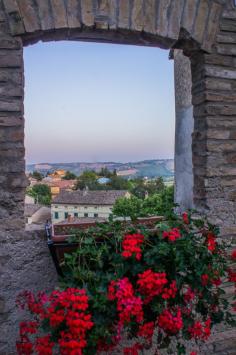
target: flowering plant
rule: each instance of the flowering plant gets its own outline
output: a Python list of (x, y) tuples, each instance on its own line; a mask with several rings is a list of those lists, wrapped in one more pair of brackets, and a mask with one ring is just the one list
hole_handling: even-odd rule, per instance
[[(34, 351), (39, 355), (56, 353), (65, 354), (97, 354), (102, 351), (111, 352), (122, 340), (123, 334), (134, 340), (132, 346), (124, 346), (121, 353), (128, 355), (140, 354), (143, 348), (151, 347), (154, 342), (158, 350), (164, 347), (168, 347), (172, 339), (176, 340), (177, 347), (174, 354), (186, 354), (183, 341), (194, 340), (198, 342), (206, 341), (209, 337), (214, 324), (222, 322), (235, 323), (222, 287), (222, 280), (236, 282), (236, 273), (229, 265), (230, 258), (226, 252), (227, 244), (217, 236), (219, 230), (205, 221), (192, 218), (190, 214), (184, 213), (182, 217), (173, 216), (172, 220), (159, 223), (155, 229), (150, 230), (143, 226), (123, 224), (119, 222), (101, 225), (82, 232), (77, 236), (78, 248), (73, 254), (65, 254), (64, 277), (61, 283), (61, 291), (54, 291), (48, 298), (41, 294), (36, 297), (27, 293), (23, 295), (24, 303), (20, 298), (20, 306), (26, 306), (34, 316), (34, 320), (27, 323), (22, 323), (20, 329), (20, 341), (17, 345), (18, 354), (30, 354)], [(231, 258), (235, 260), (235, 250)], [(41, 338), (38, 331), (42, 332)]]

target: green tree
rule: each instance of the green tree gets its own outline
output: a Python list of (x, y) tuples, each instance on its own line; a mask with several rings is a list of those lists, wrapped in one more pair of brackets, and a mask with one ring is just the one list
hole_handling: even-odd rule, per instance
[(67, 171), (66, 172), (66, 173), (64, 177), (61, 179), (68, 180), (73, 180), (77, 178), (77, 177), (73, 172)]
[(131, 196), (130, 198), (122, 197), (117, 199), (113, 207), (112, 211), (115, 216), (124, 217), (129, 217), (133, 220), (137, 219), (140, 215), (142, 207), (142, 200), (137, 198), (136, 196)]
[(39, 172), (38, 171), (34, 171), (34, 172), (30, 174), (31, 177), (39, 181), (41, 181), (43, 179), (43, 175)]
[(99, 188), (97, 180), (97, 175), (95, 171), (92, 171), (86, 170), (78, 177), (77, 182), (75, 188), (77, 191), (78, 189), (82, 190), (86, 188), (87, 188), (90, 190), (98, 190)]
[(38, 184), (28, 189), (27, 194), (33, 197), (34, 197), (37, 202), (44, 205), (50, 205), (51, 203), (51, 193), (50, 189), (47, 185), (43, 184)]

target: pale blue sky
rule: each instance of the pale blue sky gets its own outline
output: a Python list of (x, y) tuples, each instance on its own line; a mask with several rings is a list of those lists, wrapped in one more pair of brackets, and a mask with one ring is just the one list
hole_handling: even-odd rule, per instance
[(121, 45), (61, 41), (61, 42), (40, 43), (24, 48), (25, 72), (25, 134), (26, 156), (27, 163), (49, 162), (98, 161), (134, 161), (146, 159), (166, 158), (173, 157), (174, 145), (174, 100), (173, 61), (168, 60), (168, 51), (155, 48)]

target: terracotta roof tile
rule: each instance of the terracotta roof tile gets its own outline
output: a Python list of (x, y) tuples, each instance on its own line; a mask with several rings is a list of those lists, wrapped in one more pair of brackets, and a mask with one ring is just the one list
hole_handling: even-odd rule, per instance
[(115, 202), (117, 198), (123, 197), (129, 192), (125, 190), (124, 190), (92, 191), (83, 191), (79, 190), (75, 191), (69, 191), (63, 190), (57, 195), (53, 201), (53, 204), (68, 204), (91, 205), (113, 205)]

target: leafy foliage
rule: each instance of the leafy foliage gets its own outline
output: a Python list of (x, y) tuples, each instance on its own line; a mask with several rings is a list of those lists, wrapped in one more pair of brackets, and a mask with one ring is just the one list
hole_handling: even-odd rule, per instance
[(46, 205), (50, 205), (51, 203), (51, 192), (49, 186), (48, 186), (44, 184), (37, 184), (27, 190), (27, 194), (35, 198), (36, 201), (41, 204)]
[[(62, 343), (65, 348), (73, 339), (74, 345), (83, 349), (79, 354), (90, 355), (97, 354), (102, 350), (110, 352), (119, 344), (124, 331), (133, 342), (133, 346), (124, 348), (123, 354), (138, 354), (141, 349), (150, 347), (155, 344), (157, 350), (168, 347), (174, 337), (178, 343), (174, 354), (186, 354), (183, 341), (194, 340), (198, 343), (207, 340), (215, 323), (225, 322), (235, 326), (235, 321), (230, 311), (230, 306), (220, 283), (227, 278), (232, 281), (236, 282), (236, 274), (230, 267), (230, 261), (226, 251), (228, 244), (218, 237), (218, 229), (204, 220), (193, 218), (186, 213), (180, 218), (172, 214), (171, 219), (158, 223), (154, 229), (128, 222), (115, 221), (104, 224), (99, 224), (87, 230), (81, 231), (69, 241), (77, 244), (76, 251), (65, 255), (61, 285), (61, 291), (56, 293), (60, 306), (42, 304), (30, 296), (30, 309), (39, 313), (45, 310), (47, 324), (41, 321), (36, 325), (45, 333), (47, 349)], [(87, 317), (81, 310), (81, 306), (72, 305), (76, 297), (86, 296), (86, 309), (89, 313)], [(72, 324), (74, 328), (69, 340), (65, 337)], [(33, 346), (26, 334), (27, 346)], [(22, 350), (22, 344), (18, 342), (18, 347)], [(32, 326), (28, 333), (33, 334)], [(88, 333), (83, 329), (89, 329)]]
[(66, 172), (65, 177), (64, 175), (62, 179), (65, 180), (73, 180), (77, 178), (77, 177), (73, 172), (67, 171)]
[(113, 215), (121, 217), (129, 217), (133, 220), (137, 219), (137, 217), (144, 217), (158, 215), (169, 216), (173, 213), (174, 201), (174, 189), (171, 185), (170, 187), (165, 187), (158, 195), (157, 193), (147, 197), (147, 198), (143, 199), (133, 196), (130, 198), (121, 198), (117, 199), (113, 207)]

